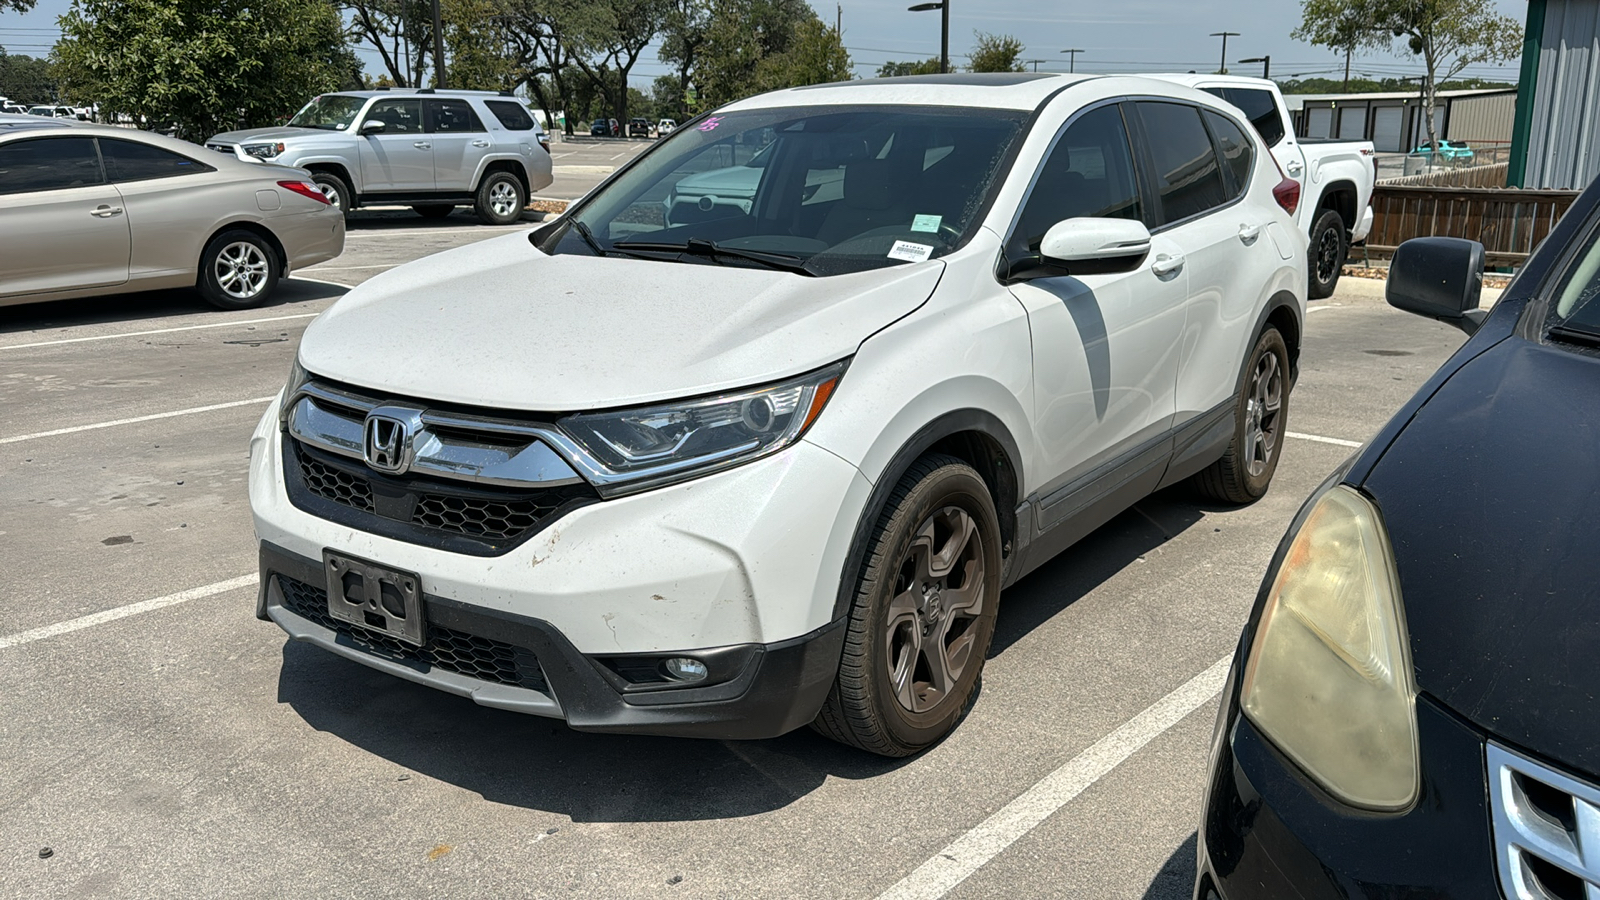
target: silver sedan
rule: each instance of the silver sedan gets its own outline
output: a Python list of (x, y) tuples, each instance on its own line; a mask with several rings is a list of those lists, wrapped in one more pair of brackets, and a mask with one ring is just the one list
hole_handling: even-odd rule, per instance
[(261, 304), (288, 272), (338, 257), (344, 245), (344, 220), (302, 169), (247, 163), (179, 140), (124, 128), (77, 124), (28, 116), (0, 115), (0, 306), (82, 296), (192, 286), (212, 305), (235, 310)]

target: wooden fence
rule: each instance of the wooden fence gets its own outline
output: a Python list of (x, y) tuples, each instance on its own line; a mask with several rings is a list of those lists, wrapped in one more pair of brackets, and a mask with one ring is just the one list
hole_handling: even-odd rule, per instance
[(1508, 167), (1506, 162), (1485, 165), (1460, 167), (1422, 174), (1386, 178), (1379, 181), (1379, 186), (1439, 186), (1501, 188), (1506, 186)]
[(1374, 225), (1366, 240), (1367, 252), (1387, 256), (1407, 239), (1422, 236), (1449, 236), (1476, 240), (1484, 245), (1489, 266), (1522, 264), (1576, 199), (1578, 191), (1465, 188), (1381, 184), (1373, 194)]

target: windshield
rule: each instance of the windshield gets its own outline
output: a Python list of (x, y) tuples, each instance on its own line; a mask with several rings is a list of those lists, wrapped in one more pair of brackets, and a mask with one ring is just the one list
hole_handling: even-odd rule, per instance
[(364, 105), (366, 100), (357, 96), (335, 95), (320, 95), (302, 108), (289, 122), (289, 126), (316, 128), (330, 130), (346, 130)]
[(937, 257), (960, 246), (974, 228), (1026, 119), (1023, 112), (931, 107), (808, 107), (723, 113), (676, 131), (614, 181), (584, 202), (546, 251), (555, 253), (610, 254), (705, 264), (790, 266), (809, 275), (833, 275)]

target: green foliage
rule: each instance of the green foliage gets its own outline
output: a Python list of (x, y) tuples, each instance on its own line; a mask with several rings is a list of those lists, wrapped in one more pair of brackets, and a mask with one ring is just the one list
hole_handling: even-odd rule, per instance
[(54, 102), (60, 98), (59, 86), (48, 60), (24, 55), (8, 55), (0, 47), (0, 96), (5, 96), (16, 102), (27, 104), (41, 104)]
[(788, 53), (796, 42), (802, 24), (811, 21), (821, 22), (806, 0), (710, 0), (710, 23), (697, 67), (691, 79), (705, 105), (715, 107), (763, 90), (786, 86), (784, 80), (792, 70), (789, 63), (772, 60)]
[(510, 50), (510, 41), (498, 19), (499, 7), (493, 0), (441, 0), (441, 17), (446, 45), (447, 83), (451, 88), (473, 90), (509, 90), (518, 82), (516, 61)]
[(901, 77), (919, 75), (931, 75), (940, 73), (940, 60), (937, 56), (925, 60), (908, 62), (890, 61), (880, 66), (877, 72), (877, 77)]
[(72, 9), (60, 19), (63, 36), (53, 55), (65, 92), (81, 101), (98, 101), (104, 111), (138, 116), (155, 125), (175, 125), (181, 135), (195, 140), (233, 127), (267, 125), (291, 114), (314, 95), (340, 85), (343, 53), (338, 16), (326, 0), (74, 0)]
[(0, 12), (11, 10), (18, 12), (26, 12), (32, 8), (35, 4), (35, 0), (0, 0)]
[(851, 60), (836, 31), (814, 15), (797, 24), (788, 48), (781, 53), (766, 57), (759, 63), (754, 87), (760, 91), (849, 80), (852, 74)]
[(975, 45), (970, 56), (969, 70), (973, 72), (1019, 72), (1024, 71), (1020, 58), (1024, 48), (1023, 42), (1009, 35), (995, 35), (983, 32), (975, 32)]

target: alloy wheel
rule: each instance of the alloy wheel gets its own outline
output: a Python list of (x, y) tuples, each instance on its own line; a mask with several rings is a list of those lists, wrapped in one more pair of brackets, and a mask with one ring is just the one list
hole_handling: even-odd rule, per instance
[(1271, 462), (1280, 438), (1279, 431), (1283, 398), (1283, 372), (1277, 353), (1267, 352), (1260, 357), (1252, 374), (1246, 410), (1245, 436), (1246, 458), (1249, 475), (1258, 478)]
[(1318, 242), (1316, 262), (1316, 270), (1319, 281), (1326, 283), (1332, 279), (1337, 273), (1341, 247), (1341, 237), (1334, 229), (1328, 229), (1323, 232)]
[(967, 511), (951, 506), (935, 511), (924, 520), (899, 563), (885, 631), (887, 675), (898, 704), (911, 713), (928, 713), (954, 692), (969, 666), (981, 665), (982, 659), (973, 659), (979, 636), (979, 617), (985, 610), (985, 555), (977, 523)]
[(489, 205), (494, 214), (501, 217), (509, 216), (516, 211), (518, 198), (516, 188), (510, 181), (501, 181), (491, 187), (489, 195)]
[(320, 183), (317, 185), (327, 202), (336, 209), (343, 211), (344, 207), (342, 192), (335, 186), (329, 183)]
[(269, 262), (260, 248), (254, 244), (243, 240), (226, 245), (219, 253), (214, 264), (214, 273), (218, 287), (230, 297), (241, 300), (248, 300), (259, 294), (265, 288), (269, 274)]

